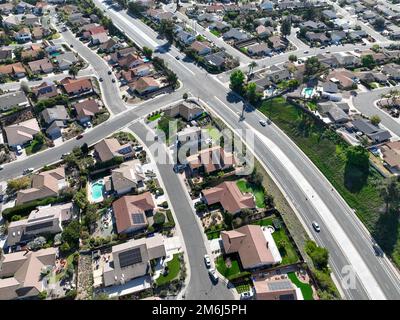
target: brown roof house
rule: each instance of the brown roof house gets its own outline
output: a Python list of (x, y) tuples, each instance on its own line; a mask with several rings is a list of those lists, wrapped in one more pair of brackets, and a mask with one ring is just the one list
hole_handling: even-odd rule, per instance
[(32, 176), (32, 187), (28, 189), (19, 190), (17, 193), (16, 204), (20, 204), (32, 201), (49, 197), (57, 197), (60, 191), (66, 187), (67, 183), (65, 177), (65, 172), (64, 167), (60, 167), (55, 169), (39, 173)]
[(389, 142), (381, 146), (380, 148), (384, 162), (391, 172), (395, 174), (399, 174), (400, 172), (400, 141), (396, 141), (392, 142)]
[(145, 178), (145, 176), (140, 160), (136, 159), (135, 160), (129, 161), (122, 164), (119, 168), (112, 170), (111, 176), (112, 188), (118, 195), (124, 194), (143, 186), (143, 182)]
[(185, 121), (190, 121), (198, 117), (203, 114), (204, 110), (199, 106), (193, 103), (188, 103), (190, 102), (183, 101), (182, 103), (176, 104), (164, 110), (164, 114), (170, 117), (174, 118), (178, 116), (182, 117)]
[(204, 199), (208, 205), (212, 205), (216, 203), (220, 203), (224, 210), (232, 214), (234, 214), (244, 209), (252, 209), (256, 207), (255, 201), (253, 196), (251, 193), (243, 194), (239, 189), (235, 181), (225, 181), (215, 187), (203, 190), (202, 192)]
[(46, 267), (54, 267), (55, 265), (57, 250), (56, 248), (49, 248), (36, 251), (21, 251), (2, 255), (0, 266), (0, 300), (4, 300), (19, 299), (35, 297), (42, 291), (45, 289), (41, 274)]
[(187, 159), (188, 164), (193, 174), (203, 171), (207, 173), (211, 173), (219, 170), (223, 170), (227, 169), (231, 167), (235, 164), (235, 160), (234, 155), (230, 152), (225, 151), (221, 146), (216, 146), (202, 150), (196, 154), (188, 156)]
[(3, 74), (10, 76), (13, 76), (17, 78), (21, 78), (25, 76), (26, 75), (26, 71), (21, 62), (18, 62), (16, 63), (5, 65), (0, 66), (0, 75), (4, 75)]
[(259, 278), (254, 281), (254, 285), (256, 293), (256, 299), (259, 300), (304, 300), (300, 290), (295, 287), (289, 279), (273, 278)]
[(242, 265), (244, 269), (252, 269), (261, 267), (274, 265), (279, 263), (283, 260), (269, 230), (265, 227), (264, 231), (259, 225), (246, 225), (237, 229), (228, 231), (222, 231), (221, 234), (225, 254), (238, 253)]
[(57, 87), (56, 87), (54, 83), (47, 82), (45, 81), (39, 85), (31, 88), (32, 93), (34, 94), (39, 101), (42, 100), (52, 98), (58, 95)]
[(29, 62), (28, 64), (30, 69), (34, 74), (41, 73), (49, 73), (53, 72), (53, 66), (49, 59), (47, 58)]
[(16, 147), (18, 145), (24, 145), (33, 140), (35, 135), (41, 131), (38, 123), (36, 119), (34, 118), (28, 120), (5, 127), (4, 129), (7, 139), (8, 145), (12, 147)]
[(98, 103), (95, 99), (87, 99), (82, 101), (75, 104), (74, 107), (77, 115), (77, 119), (83, 124), (88, 122), (92, 120), (95, 116), (97, 114), (101, 112), (100, 107)]
[(11, 222), (8, 227), (7, 246), (11, 246), (32, 240), (37, 236), (43, 234), (55, 234), (63, 231), (62, 223), (71, 219), (73, 212), (73, 206), (71, 202), (69, 203), (61, 204), (50, 206), (42, 206), (32, 211), (26, 219)]
[[(124, 284), (133, 279), (146, 276), (142, 281), (144, 288), (150, 287), (151, 283), (150, 278), (148, 275), (150, 269), (150, 261), (161, 258), (166, 257), (166, 251), (164, 243), (164, 239), (161, 234), (157, 234), (153, 237), (133, 240), (112, 247), (111, 258), (104, 266), (100, 277), (94, 277), (94, 286), (108, 286)], [(139, 290), (143, 290), (143, 286), (138, 286)]]
[(150, 214), (154, 211), (155, 205), (152, 196), (150, 192), (146, 192), (138, 195), (128, 195), (124, 196), (113, 202), (113, 210), (116, 222), (117, 230), (118, 233), (128, 233), (136, 231), (147, 227), (148, 225), (146, 214)]
[(61, 83), (66, 93), (70, 96), (78, 96), (80, 95), (89, 93), (93, 91), (93, 86), (91, 80), (88, 78), (72, 79), (68, 77), (61, 80)]
[(160, 86), (159, 82), (154, 79), (153, 77), (145, 76), (130, 84), (129, 85), (130, 89), (135, 91), (139, 94), (141, 95), (145, 95), (155, 91), (160, 88)]
[(340, 69), (336, 69), (330, 72), (328, 75), (326, 79), (332, 82), (337, 84), (340, 88), (345, 90), (352, 89), (354, 84), (355, 74), (352, 72), (348, 70), (342, 68)]
[(121, 145), (117, 139), (113, 138), (107, 138), (109, 139), (104, 139), (95, 145), (94, 147), (97, 157), (103, 162), (108, 161), (116, 157), (123, 157), (125, 161), (133, 157), (133, 150), (131, 144), (129, 143)]

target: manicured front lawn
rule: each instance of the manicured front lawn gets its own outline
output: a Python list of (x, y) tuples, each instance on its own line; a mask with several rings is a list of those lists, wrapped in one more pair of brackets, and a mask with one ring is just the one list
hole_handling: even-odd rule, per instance
[(231, 262), (231, 266), (228, 268), (226, 265), (226, 263), (224, 258), (222, 255), (218, 257), (216, 261), (216, 267), (219, 272), (220, 273), (225, 277), (227, 278), (234, 275), (241, 273), (241, 270), (238, 261), (230, 257)]
[(296, 285), (296, 287), (300, 288), (303, 296), (304, 300), (314, 300), (313, 296), (313, 292), (311, 286), (308, 284), (304, 283), (299, 280), (294, 272), (291, 272), (287, 274), (292, 283)]
[(210, 32), (217, 37), (220, 37), (221, 35), (221, 33), (219, 31), (215, 30), (211, 30)]
[(26, 154), (29, 155), (36, 153), (43, 150), (47, 149), (47, 145), (46, 144), (36, 140), (32, 140), (31, 144), (25, 148)]
[(255, 197), (256, 206), (259, 208), (265, 208), (264, 197), (265, 197), (263, 189), (259, 187), (251, 185), (245, 180), (240, 180), (236, 182), (239, 189), (242, 193), (252, 193)]
[(218, 142), (221, 136), (221, 134), (219, 130), (215, 127), (211, 125), (207, 125), (206, 129), (207, 131), (208, 136), (214, 141), (212, 142)]
[(384, 214), (385, 205), (378, 188), (383, 185), (384, 179), (371, 165), (367, 173), (347, 164), (345, 151), (348, 145), (336, 134), (317, 123), (314, 118), (292, 104), (288, 103), (282, 96), (264, 102), (259, 110), (269, 117), (295, 142), (333, 185), (350, 207), (356, 209), (356, 214), (369, 230), (386, 253), (391, 256), (396, 264), (400, 267), (400, 226), (397, 214)]
[(173, 255), (173, 259), (167, 263), (168, 268), (169, 272), (166, 276), (162, 275), (159, 276), (156, 280), (156, 284), (160, 286), (165, 284), (175, 279), (178, 275), (180, 271), (180, 254), (178, 253)]
[(161, 113), (157, 113), (159, 114), (156, 114), (152, 116), (148, 117), (148, 121), (149, 121), (151, 122), (156, 120), (161, 117)]
[[(282, 257), (281, 265), (286, 265), (295, 263), (299, 261), (299, 257), (297, 253), (293, 244), (288, 237), (284, 229), (282, 227), (271, 234), (277, 246)], [(273, 218), (267, 218), (260, 220), (253, 223), (261, 226), (267, 226), (269, 225), (273, 226)]]

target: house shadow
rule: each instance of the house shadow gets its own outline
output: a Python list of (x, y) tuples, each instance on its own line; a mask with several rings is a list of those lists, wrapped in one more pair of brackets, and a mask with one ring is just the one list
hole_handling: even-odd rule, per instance
[(372, 236), (386, 254), (391, 255), (395, 249), (399, 235), (399, 212), (393, 211), (389, 213), (381, 213), (375, 227), (375, 229), (372, 233)]

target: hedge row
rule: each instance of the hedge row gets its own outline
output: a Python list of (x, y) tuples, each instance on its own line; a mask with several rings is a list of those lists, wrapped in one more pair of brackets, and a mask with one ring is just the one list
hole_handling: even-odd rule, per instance
[(168, 222), (163, 225), (164, 228), (171, 228), (175, 227), (175, 223), (171, 210), (167, 210), (166, 213), (168, 221)]
[(36, 207), (41, 206), (58, 203), (70, 201), (72, 199), (72, 195), (63, 195), (65, 196), (55, 197), (50, 197), (43, 199), (31, 201), (26, 203), (14, 206), (15, 207), (5, 209), (2, 213), (2, 215), (6, 221), (11, 221), (13, 216), (18, 215), (22, 217), (28, 216)]

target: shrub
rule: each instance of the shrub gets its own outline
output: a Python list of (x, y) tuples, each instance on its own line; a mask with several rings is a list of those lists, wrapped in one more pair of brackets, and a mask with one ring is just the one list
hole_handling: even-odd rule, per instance
[(165, 201), (163, 202), (159, 205), (159, 206), (163, 208), (168, 208), (168, 203), (169, 202)]
[(159, 225), (157, 226), (162, 226), (165, 222), (165, 215), (163, 213), (159, 212), (157, 212), (154, 216), (153, 218), (154, 222), (154, 224)]
[(171, 228), (175, 227), (175, 223), (171, 210), (167, 210), (166, 213), (166, 214), (168, 221), (167, 223), (164, 223), (164, 227)]

